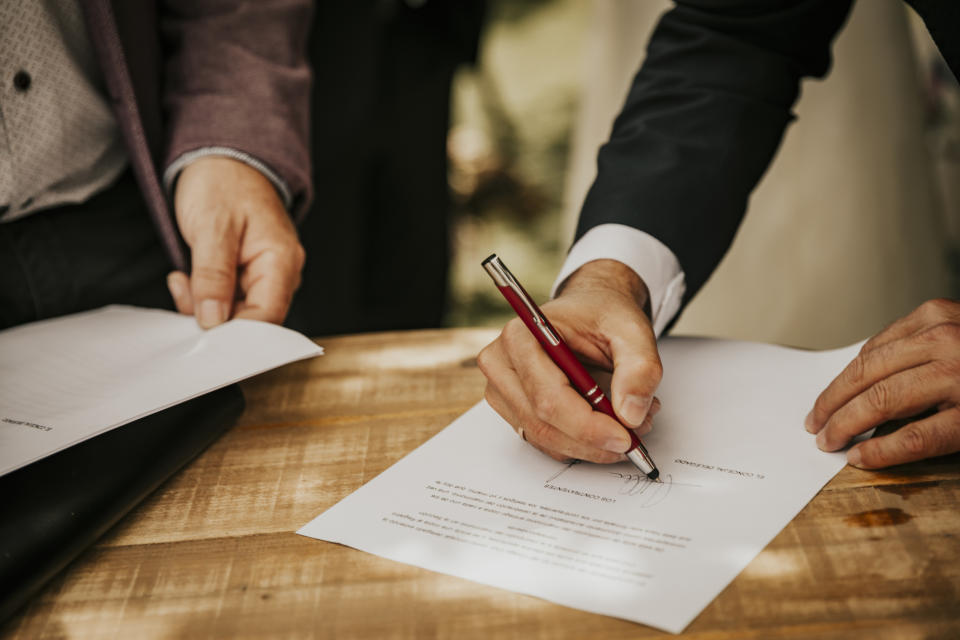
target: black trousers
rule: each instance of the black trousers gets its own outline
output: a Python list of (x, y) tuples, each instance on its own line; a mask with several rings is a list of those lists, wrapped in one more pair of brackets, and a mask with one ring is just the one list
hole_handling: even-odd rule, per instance
[(302, 284), (295, 297), (286, 324), (309, 335), (318, 335), (440, 326), (446, 304), (450, 257), (446, 138), (449, 121), (451, 80), (457, 65), (474, 58), (485, 4), (482, 0), (451, 2), (429, 1), (415, 9), (397, 0), (352, 0), (316, 4), (309, 50), (314, 76), (312, 119), (315, 201), (299, 233), (307, 254)]
[(38, 212), (8, 223), (0, 224), (0, 328), (100, 307), (109, 304), (122, 304), (173, 309), (173, 302), (167, 290), (165, 279), (172, 266), (162, 247), (132, 174), (128, 170), (112, 185), (86, 202)]

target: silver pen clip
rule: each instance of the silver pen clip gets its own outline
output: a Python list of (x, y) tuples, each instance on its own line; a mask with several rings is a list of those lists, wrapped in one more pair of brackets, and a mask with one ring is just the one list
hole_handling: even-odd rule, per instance
[(495, 253), (483, 261), (482, 265), (498, 287), (508, 287), (515, 293), (527, 308), (535, 324), (541, 333), (552, 346), (560, 345), (560, 339), (548, 325), (545, 318), (513, 275)]

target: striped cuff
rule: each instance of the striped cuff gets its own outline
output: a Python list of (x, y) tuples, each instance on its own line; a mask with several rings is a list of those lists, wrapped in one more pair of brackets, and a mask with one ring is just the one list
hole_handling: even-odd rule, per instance
[(197, 149), (183, 153), (172, 162), (165, 170), (163, 176), (163, 182), (169, 198), (173, 199), (174, 188), (180, 173), (187, 165), (200, 158), (208, 156), (216, 156), (227, 157), (241, 162), (257, 170), (273, 184), (286, 209), (290, 212), (292, 205), (292, 195), (285, 181), (267, 165), (258, 159), (244, 152), (229, 147), (211, 146)]

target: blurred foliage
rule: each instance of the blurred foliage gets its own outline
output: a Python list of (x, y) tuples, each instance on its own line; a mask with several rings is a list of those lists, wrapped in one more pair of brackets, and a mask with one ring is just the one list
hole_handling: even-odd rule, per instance
[(571, 135), (580, 93), (580, 53), (590, 5), (579, 0), (529, 0), (518, 2), (495, 0), (491, 4), (477, 68), (460, 72), (455, 82), (452, 125), (448, 143), (454, 223), (451, 309), (445, 322), (449, 325), (500, 325), (511, 313), (479, 264), (490, 253), (498, 252), (537, 300), (545, 300), (564, 253), (560, 236), (563, 192)]

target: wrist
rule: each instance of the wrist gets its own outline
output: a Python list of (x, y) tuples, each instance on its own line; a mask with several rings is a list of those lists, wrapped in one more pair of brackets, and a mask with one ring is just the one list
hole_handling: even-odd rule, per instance
[(582, 291), (586, 292), (602, 290), (614, 292), (631, 300), (638, 308), (643, 310), (648, 319), (652, 317), (650, 295), (647, 286), (634, 270), (618, 260), (599, 259), (585, 263), (566, 279), (557, 292), (558, 297), (577, 293)]

